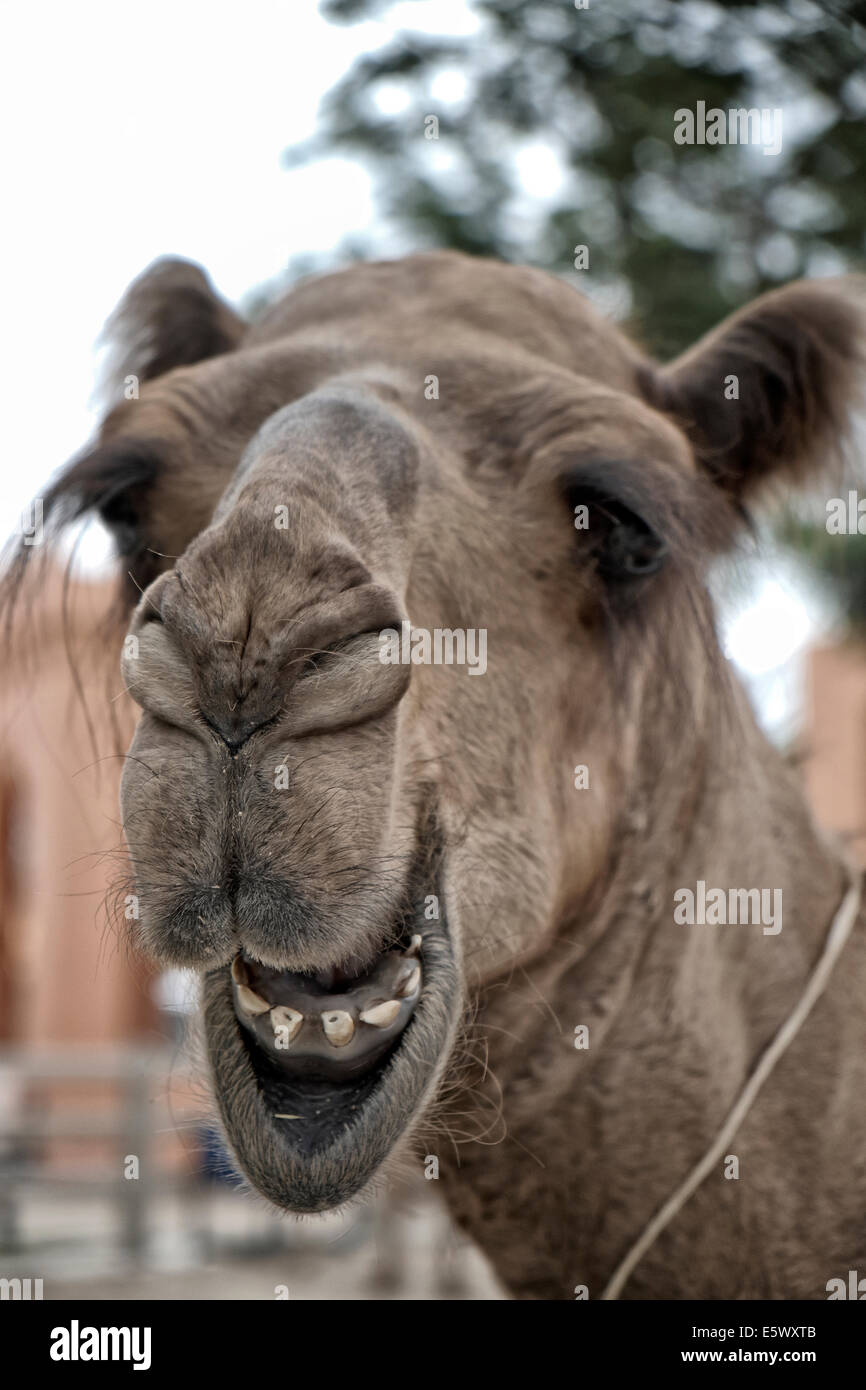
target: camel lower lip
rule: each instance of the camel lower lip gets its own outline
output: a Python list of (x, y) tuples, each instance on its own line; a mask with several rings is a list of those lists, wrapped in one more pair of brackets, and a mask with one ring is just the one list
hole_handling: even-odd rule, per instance
[[(410, 950), (383, 953), (406, 959), (380, 959), (359, 981), (341, 980), (334, 994), (314, 978), (260, 969), (245, 961), (232, 974), (224, 967), (205, 976), (204, 1024), (213, 1084), (228, 1141), (242, 1172), (260, 1193), (281, 1207), (298, 1212), (323, 1211), (342, 1204), (362, 1190), (398, 1143), (407, 1136), (432, 1094), (450, 1052), (460, 1010), (459, 978), (454, 947), (445, 920), (429, 922), (417, 911)], [(351, 1038), (334, 1047), (321, 1014), (346, 1014), (354, 1025)], [(378, 993), (397, 982), (410, 987), (393, 1019), (386, 1010), (376, 1014)], [(288, 1045), (279, 1050), (272, 1042), (274, 1009)], [(346, 1018), (330, 1020), (340, 1042), (348, 1030)], [(258, 1013), (243, 1013), (251, 1002), (240, 990), (259, 996)], [(359, 1017), (372, 1012), (372, 1024)], [(325, 1001), (318, 1013), (310, 1005)], [(295, 1002), (280, 1003), (281, 994)]]

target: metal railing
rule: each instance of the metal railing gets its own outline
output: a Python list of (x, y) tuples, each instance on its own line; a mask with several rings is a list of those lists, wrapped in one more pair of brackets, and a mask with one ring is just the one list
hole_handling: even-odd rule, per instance
[[(181, 1191), (195, 1198), (203, 1183), (194, 1161), (167, 1167), (157, 1156), (156, 1136), (175, 1129), (178, 1121), (169, 1102), (170, 1088), (189, 1080), (190, 1068), (167, 1046), (117, 1045), (94, 1047), (61, 1045), (33, 1047), (19, 1046), (0, 1049), (0, 1251), (19, 1251), (24, 1243), (18, 1222), (21, 1198), (35, 1190), (80, 1201), (93, 1197), (117, 1203), (119, 1247), (133, 1259), (144, 1259), (147, 1250), (150, 1204), (159, 1195)], [(73, 1150), (83, 1142), (92, 1151), (86, 1162), (76, 1161)]]

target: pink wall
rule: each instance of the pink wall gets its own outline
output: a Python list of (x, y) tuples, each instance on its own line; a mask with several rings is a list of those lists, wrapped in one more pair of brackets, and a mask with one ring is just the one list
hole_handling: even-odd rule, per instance
[(821, 822), (845, 839), (853, 856), (866, 865), (866, 645), (851, 643), (813, 650), (809, 661), (808, 720), (805, 731), (807, 792)]
[[(14, 658), (0, 673), (0, 759), (4, 818), (8, 828), (0, 882), (0, 963), (4, 968), (2, 1035), (8, 1041), (42, 1043), (59, 1041), (96, 1042), (150, 1035), (155, 1021), (146, 968), (132, 957), (118, 927), (107, 923), (105, 893), (118, 872), (120, 843), (118, 787), (121, 764), (114, 735), (106, 723), (112, 706), (128, 738), (133, 718), (110, 643), (98, 639), (79, 655), (82, 683), (96, 735), (95, 749), (89, 739), (84, 713), (75, 695), (59, 615), (59, 579), (51, 574), (34, 610), (18, 620)], [(73, 637), (90, 641), (114, 591), (103, 586), (75, 585), (73, 608)]]

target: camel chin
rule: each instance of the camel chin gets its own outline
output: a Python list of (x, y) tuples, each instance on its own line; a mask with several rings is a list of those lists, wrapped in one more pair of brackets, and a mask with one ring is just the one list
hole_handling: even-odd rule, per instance
[(314, 972), (275, 969), (240, 952), (231, 963), (205, 974), (204, 1023), (209, 1065), (226, 1135), (242, 1172), (262, 1195), (286, 1210), (311, 1213), (332, 1209), (356, 1197), (421, 1118), (450, 1053), (461, 1004), (456, 950), (446, 919), (425, 920), (423, 896), (405, 924), (392, 930), (379, 953)]

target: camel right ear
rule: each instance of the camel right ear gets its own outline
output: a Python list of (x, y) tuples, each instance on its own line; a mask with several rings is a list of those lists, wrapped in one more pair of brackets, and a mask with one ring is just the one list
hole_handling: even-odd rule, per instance
[(248, 326), (216, 292), (202, 267), (180, 258), (162, 258), (154, 262), (131, 284), (107, 323), (102, 337), (110, 349), (102, 387), (109, 402), (122, 398), (124, 382), (132, 375), (141, 383), (160, 376), (176, 367), (191, 365), (237, 348)]

